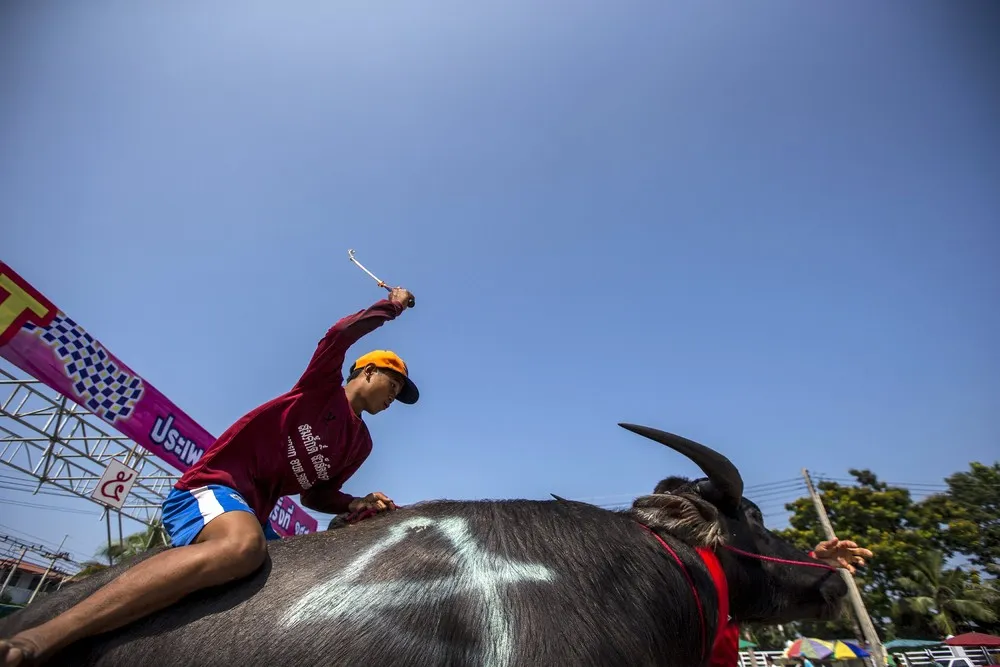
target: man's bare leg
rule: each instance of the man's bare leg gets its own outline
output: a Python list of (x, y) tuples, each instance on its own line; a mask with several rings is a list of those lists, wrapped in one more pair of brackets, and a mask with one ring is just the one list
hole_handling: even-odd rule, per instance
[(42, 660), (75, 641), (85, 637), (116, 629), (166, 607), (195, 591), (247, 576), (257, 569), (266, 557), (266, 542), (260, 525), (253, 514), (242, 511), (229, 511), (211, 521), (200, 533), (195, 543), (166, 550), (136, 565), (54, 619), (16, 635), (8, 641), (0, 640), (0, 665), (11, 667), (21, 664), (24, 654), (21, 644), (34, 653), (35, 660)]

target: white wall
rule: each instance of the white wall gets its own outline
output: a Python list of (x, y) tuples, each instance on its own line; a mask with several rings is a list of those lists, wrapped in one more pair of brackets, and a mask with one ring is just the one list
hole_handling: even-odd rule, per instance
[[(10, 604), (25, 604), (30, 598), (42, 576), (24, 572), (16, 572), (4, 591), (4, 595), (10, 595)], [(39, 595), (55, 590), (58, 586), (58, 580), (47, 576)], [(0, 569), (0, 585), (5, 581), (10, 569)]]

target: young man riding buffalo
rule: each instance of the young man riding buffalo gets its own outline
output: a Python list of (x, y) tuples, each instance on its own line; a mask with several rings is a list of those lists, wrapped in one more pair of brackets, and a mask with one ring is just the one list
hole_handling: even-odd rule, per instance
[(182, 476), (163, 504), (163, 521), (174, 547), (141, 562), (75, 606), (50, 621), (0, 642), (0, 663), (5, 667), (40, 663), (60, 649), (80, 639), (118, 628), (170, 605), (193, 592), (246, 577), (259, 568), (266, 558), (266, 540), (279, 538), (268, 524), (269, 515), (281, 496), (300, 494), (305, 507), (330, 514), (362, 510), (384, 511), (395, 507), (390, 497), (378, 492), (359, 498), (341, 492), (341, 486), (358, 470), (372, 450), (372, 440), (361, 414), (378, 414), (396, 401), (412, 405), (420, 396), (404, 362), (395, 354), (381, 349), (362, 356), (351, 367), (346, 384), (341, 373), (347, 350), (363, 336), (403, 313), (413, 295), (398, 287), (385, 299), (336, 323), (325, 335), (293, 389), (249, 412), (222, 434), (191, 469)]

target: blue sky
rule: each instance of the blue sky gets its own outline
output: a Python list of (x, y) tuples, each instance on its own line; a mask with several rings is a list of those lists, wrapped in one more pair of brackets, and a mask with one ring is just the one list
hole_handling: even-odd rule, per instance
[[(617, 421), (643, 422), (700, 440), (729, 454), (751, 485), (794, 478), (803, 467), (837, 477), (864, 466), (893, 481), (936, 482), (974, 460), (995, 461), (1000, 430), (1000, 163), (997, 21), (978, 5), (771, 2), (764, 4), (553, 2), (460, 3), (430, 3), (176, 4), (6, 5), (0, 25), (0, 83), (10, 103), (0, 106), (2, 257), (113, 351), (216, 435), (243, 413), (292, 385), (327, 326), (381, 297), (378, 287), (347, 261), (348, 248), (384, 279), (413, 289), (419, 305), (360, 342), (354, 353), (387, 346), (404, 355), (422, 392), (421, 403), (369, 419), (377, 449), (346, 490), (383, 490), (403, 504), (429, 498), (570, 497), (621, 500), (649, 490), (663, 475), (697, 473), (688, 461), (616, 427)], [(3, 526), (68, 547), (84, 558), (105, 538), (95, 506), (4, 490), (0, 498), (96, 511), (93, 518), (0, 504)], [(780, 524), (788, 494), (768, 503), (770, 519)]]

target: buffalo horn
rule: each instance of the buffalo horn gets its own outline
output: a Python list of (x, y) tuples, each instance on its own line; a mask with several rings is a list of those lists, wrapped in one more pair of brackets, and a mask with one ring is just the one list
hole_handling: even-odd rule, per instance
[(625, 423), (618, 424), (625, 429), (658, 442), (682, 454), (697, 464), (718, 491), (722, 493), (733, 506), (738, 506), (742, 498), (743, 488), (743, 480), (736, 466), (726, 457), (710, 448), (683, 437), (648, 427)]

